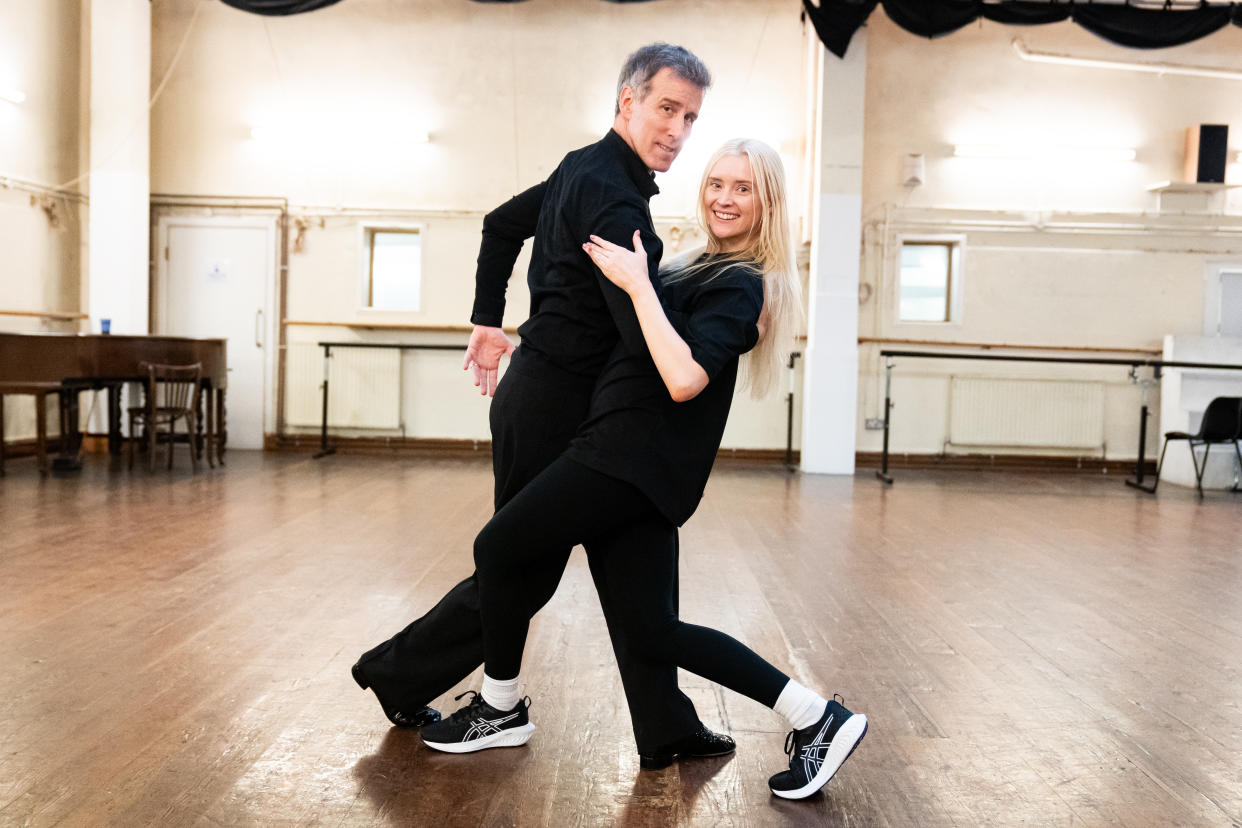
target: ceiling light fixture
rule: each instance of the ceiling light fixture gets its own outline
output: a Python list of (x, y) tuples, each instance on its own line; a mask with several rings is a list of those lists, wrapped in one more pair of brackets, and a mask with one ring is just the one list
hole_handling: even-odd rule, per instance
[(1094, 162), (1099, 161), (1134, 161), (1137, 154), (1135, 148), (1049, 145), (985, 144), (959, 144), (954, 147), (954, 157), (979, 159)]
[[(346, 144), (354, 141), (361, 142), (370, 141), (376, 134), (395, 141), (401, 141), (418, 144), (430, 143), (430, 135), (425, 130), (385, 130), (374, 133), (370, 138), (359, 135), (351, 135), (341, 131), (331, 132), (328, 136), (328, 142)], [(266, 126), (255, 126), (250, 129), (250, 139), (262, 142), (298, 140), (299, 131), (297, 130)], [(319, 136), (308, 140), (322, 140), (324, 135), (323, 131), (308, 128), (299, 133), (304, 136)]]
[(1232, 80), (1242, 80), (1242, 71), (1230, 69), (1197, 66), (1180, 64), (1136, 62), (1081, 58), (1051, 53), (1033, 52), (1027, 49), (1020, 39), (1014, 39), (1011, 45), (1022, 61), (1081, 67), (1149, 73), (1159, 75), (1177, 75)]
[(0, 89), (0, 99), (16, 104), (20, 104), (26, 101), (26, 95), (23, 91), (16, 89)]

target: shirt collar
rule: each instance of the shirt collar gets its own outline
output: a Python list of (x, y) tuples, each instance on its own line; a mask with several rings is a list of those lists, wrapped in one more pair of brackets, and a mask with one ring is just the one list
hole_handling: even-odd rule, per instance
[(621, 161), (627, 173), (643, 196), (649, 199), (660, 192), (659, 188), (654, 181), (654, 175), (638, 155), (626, 142), (615, 129), (610, 129), (604, 139), (604, 143), (613, 150)]

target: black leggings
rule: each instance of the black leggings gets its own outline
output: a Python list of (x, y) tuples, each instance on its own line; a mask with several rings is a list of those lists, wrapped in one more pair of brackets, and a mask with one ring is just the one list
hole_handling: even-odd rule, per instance
[(772, 708), (789, 678), (730, 635), (678, 620), (676, 609), (677, 531), (637, 488), (561, 456), (502, 507), (476, 537), (474, 552), (480, 593), (486, 675), (501, 681), (518, 677), (530, 619), (535, 611), (524, 583), (524, 572), (537, 570), (549, 556), (562, 556), (577, 543), (589, 543), (597, 553), (604, 549), (609, 581), (621, 587), (612, 592), (630, 599), (614, 613), (614, 622), (624, 625), (639, 658), (679, 666)]

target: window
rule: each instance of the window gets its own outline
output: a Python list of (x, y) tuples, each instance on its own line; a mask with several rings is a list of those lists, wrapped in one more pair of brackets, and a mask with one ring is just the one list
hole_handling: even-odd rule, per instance
[(416, 228), (364, 228), (364, 235), (368, 266), (366, 283), (365, 306), (370, 309), (390, 311), (418, 311), (420, 307), (421, 283), (421, 230)]
[(1228, 337), (1242, 337), (1242, 271), (1221, 271), (1220, 276), (1220, 310), (1218, 328), (1218, 335)]
[(902, 241), (900, 254), (899, 293), (899, 322), (950, 322), (953, 316), (953, 291), (959, 244), (954, 241)]

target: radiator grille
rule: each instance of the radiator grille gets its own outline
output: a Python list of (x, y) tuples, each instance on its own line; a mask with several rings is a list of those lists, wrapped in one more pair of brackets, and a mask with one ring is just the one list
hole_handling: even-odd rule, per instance
[(1098, 449), (1103, 447), (1103, 385), (1095, 382), (997, 379), (989, 378), (953, 377), (951, 381), (949, 443), (964, 446), (1029, 447)]
[[(336, 428), (400, 429), (401, 352), (395, 349), (357, 348), (335, 347), (329, 362), (329, 426)], [(294, 426), (319, 426), (322, 413), (322, 382), (324, 374), (323, 349), (311, 344), (293, 344), (287, 349), (286, 376), (288, 390), (286, 417), (288, 424)]]

